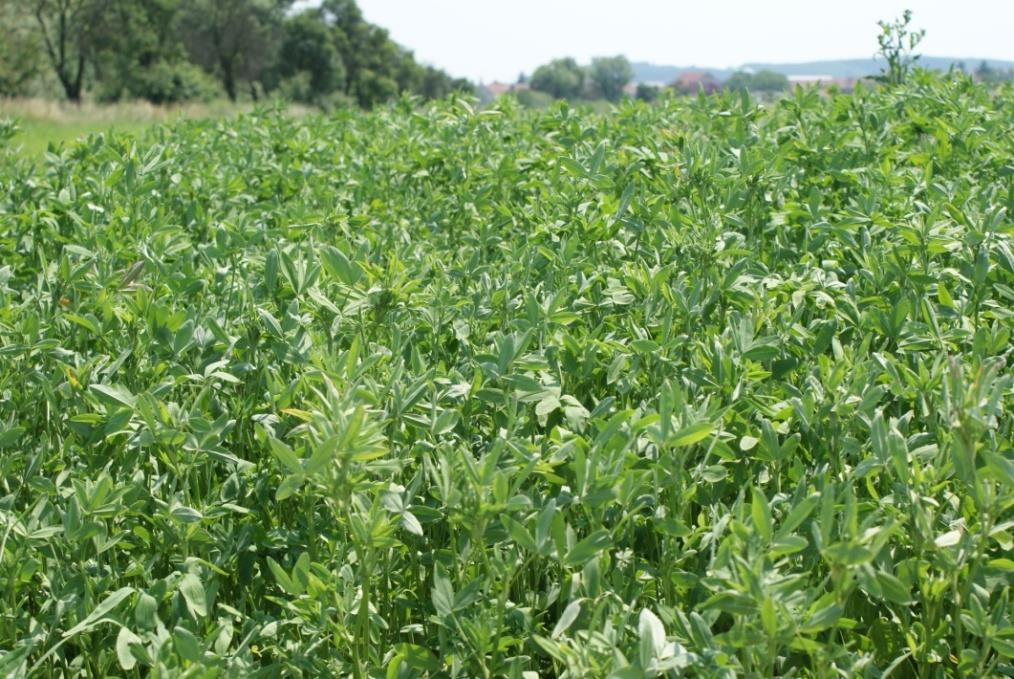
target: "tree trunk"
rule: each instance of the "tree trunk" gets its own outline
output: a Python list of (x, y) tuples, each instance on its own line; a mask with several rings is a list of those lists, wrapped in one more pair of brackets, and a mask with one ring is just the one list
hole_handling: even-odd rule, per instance
[(44, 5), (40, 4), (36, 7), (35, 16), (42, 35), (45, 47), (54, 71), (64, 90), (68, 100), (75, 103), (80, 103), (85, 63), (84, 53), (79, 50), (78, 57), (78, 70), (76, 76), (72, 76), (69, 72), (67, 61), (67, 42), (69, 38), (66, 13), (66, 8), (62, 8), (58, 17), (56, 35), (52, 36), (44, 18)]
[(65, 92), (65, 95), (68, 101), (77, 104), (81, 104), (81, 96), (80, 85), (75, 81), (65, 80), (61, 79), (61, 83)]
[(77, 71), (75, 76), (70, 73), (62, 65), (57, 71), (58, 78), (65, 92), (65, 95), (68, 101), (77, 104), (81, 104), (83, 85), (83, 79), (85, 67), (85, 59), (83, 55), (79, 55), (77, 62)]
[(72, 89), (68, 94), (69, 100), (77, 104), (81, 103), (84, 76), (86, 61), (83, 54), (79, 54), (77, 66), (77, 74), (74, 81)]
[(220, 65), (222, 69), (222, 79), (224, 88), (228, 97), (231, 102), (235, 102), (237, 98), (236, 83), (232, 59), (220, 58)]

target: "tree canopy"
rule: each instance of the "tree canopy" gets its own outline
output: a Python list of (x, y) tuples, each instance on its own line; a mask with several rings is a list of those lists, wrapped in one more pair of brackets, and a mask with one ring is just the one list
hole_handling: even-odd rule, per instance
[(623, 56), (594, 58), (589, 66), (583, 68), (574, 58), (563, 58), (554, 60), (536, 69), (531, 78), (530, 85), (532, 89), (559, 99), (605, 99), (611, 101), (617, 101), (623, 96), (624, 88), (633, 78), (633, 70), (628, 60)]
[(572, 58), (561, 58), (539, 67), (534, 72), (531, 79), (531, 88), (545, 93), (557, 98), (577, 98), (583, 94), (585, 83), (585, 70)]
[(412, 53), (395, 43), (385, 30), (366, 21), (354, 0), (325, 0), (318, 6), (295, 11), (293, 0), (0, 0), (0, 22), (6, 37), (0, 44), (0, 96), (55, 93), (71, 101), (78, 102), (86, 95), (102, 100), (137, 98), (163, 103), (214, 97), (217, 92), (233, 100), (244, 96), (256, 100), (264, 93), (276, 93), (308, 103), (325, 105), (338, 101), (370, 107), (407, 93), (427, 98), (441, 97), (457, 89), (472, 90), (468, 81), (456, 79), (441, 70), (418, 63)]
[(617, 101), (622, 97), (624, 88), (633, 78), (633, 70), (628, 60), (623, 56), (615, 56), (613, 57), (601, 57), (593, 59), (589, 68), (589, 80), (593, 93), (599, 97), (612, 101)]
[(755, 73), (740, 71), (733, 73), (725, 82), (725, 88), (733, 90), (744, 90), (756, 92), (776, 92), (788, 89), (789, 85), (788, 78), (783, 74), (767, 70), (762, 70)]

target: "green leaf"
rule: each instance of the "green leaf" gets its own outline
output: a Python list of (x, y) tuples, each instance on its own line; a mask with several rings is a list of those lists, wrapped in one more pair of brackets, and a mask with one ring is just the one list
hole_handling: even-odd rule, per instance
[(574, 600), (565, 608), (563, 613), (555, 626), (551, 636), (552, 639), (557, 639), (565, 633), (576, 620), (580, 614), (583, 600), (579, 598)]
[(454, 606), (454, 591), (449, 578), (443, 566), (438, 563), (434, 569), (434, 576), (433, 587), (431, 591), (431, 599), (438, 615), (445, 618), (451, 616)]
[(760, 489), (755, 487), (752, 492), (751, 511), (753, 523), (762, 540), (767, 541), (771, 540), (773, 533), (773, 523), (769, 503), (766, 497)]
[(894, 603), (904, 605), (911, 603), (911, 598), (909, 589), (902, 581), (892, 574), (884, 571), (876, 571), (876, 578), (886, 599)]
[(800, 631), (804, 633), (811, 634), (819, 632), (831, 627), (843, 616), (843, 611), (838, 604), (832, 604), (818, 610), (809, 616), (800, 626)]
[(204, 586), (199, 577), (191, 573), (188, 573), (183, 576), (178, 585), (178, 589), (183, 598), (190, 613), (196, 617), (204, 618), (207, 614), (207, 599)]
[(538, 547), (530, 534), (524, 526), (507, 515), (502, 515), (499, 520), (507, 529), (515, 543), (527, 551), (534, 553), (538, 552)]
[(9, 429), (0, 430), (0, 449), (12, 447), (18, 442), (26, 430), (22, 427), (14, 427)]
[(714, 430), (714, 424), (710, 422), (699, 422), (682, 429), (675, 433), (668, 443), (673, 446), (678, 447), (683, 447), (692, 445), (710, 436)]
[(203, 515), (197, 510), (193, 508), (180, 505), (176, 505), (170, 512), (173, 518), (183, 523), (195, 523), (199, 522), (203, 519)]
[(63, 636), (65, 639), (89, 630), (102, 622), (104, 617), (109, 614), (115, 609), (126, 599), (135, 592), (135, 588), (127, 586), (119, 589), (111, 593), (86, 616), (81, 622), (64, 632)]
[(172, 636), (175, 649), (180, 655), (184, 659), (192, 663), (200, 663), (203, 657), (203, 650), (202, 645), (196, 636), (192, 632), (182, 627), (178, 626), (173, 629)]
[(143, 591), (139, 593), (137, 603), (135, 607), (134, 617), (136, 625), (140, 628), (147, 631), (151, 631), (155, 629), (157, 625), (158, 619), (157, 611), (158, 607), (158, 601), (148, 593)]
[(297, 596), (303, 593), (304, 588), (294, 581), (284, 569), (281, 565), (276, 562), (273, 558), (267, 557), (268, 566), (279, 585), (286, 593), (292, 596)]
[(570, 174), (580, 177), (584, 177), (588, 175), (587, 170), (579, 163), (575, 160), (567, 157), (562, 157), (557, 160), (563, 168), (564, 167)]
[(631, 342), (631, 346), (637, 353), (646, 354), (653, 354), (658, 352), (661, 348), (659, 344), (651, 340), (645, 339), (636, 339)]
[(63, 314), (64, 318), (96, 335), (101, 335), (101, 328), (90, 318), (81, 316), (77, 314), (67, 312)]
[(988, 450), (982, 450), (981, 453), (986, 462), (988, 467), (998, 479), (1009, 487), (1014, 488), (1014, 463), (1002, 456), (994, 453)]
[(285, 336), (280, 323), (270, 312), (262, 308), (257, 309), (258, 314), (271, 335), (275, 338), (280, 340), (285, 338)]
[(126, 627), (121, 627), (116, 642), (115, 646), (118, 662), (123, 670), (128, 671), (132, 669), (136, 666), (137, 660), (134, 656), (131, 650), (131, 645), (141, 644), (141, 639)]
[(791, 535), (782, 537), (781, 536), (774, 539), (771, 543), (769, 550), (769, 554), (774, 558), (796, 553), (807, 548), (809, 544), (807, 540), (800, 536)]
[(319, 250), (321, 263), (330, 276), (347, 285), (353, 285), (361, 278), (363, 271), (359, 265), (349, 260), (345, 254), (333, 246), (327, 246)]
[(604, 529), (598, 529), (574, 545), (574, 547), (564, 556), (563, 563), (568, 566), (581, 566), (601, 552), (611, 546), (611, 538), (609, 532)]
[(662, 652), (666, 644), (666, 632), (661, 621), (649, 608), (641, 609), (638, 620), (639, 652), (640, 667), (645, 668), (651, 667)]
[(272, 437), (268, 438), (271, 454), (277, 458), (290, 473), (301, 473), (303, 469), (299, 459), (288, 445)]
[(791, 509), (785, 519), (783, 519), (779, 527), (778, 536), (786, 536), (792, 532), (806, 520), (818, 505), (820, 501), (820, 494), (814, 493), (805, 498)]
[(778, 347), (770, 345), (759, 345), (751, 348), (744, 352), (743, 358), (759, 362), (764, 362), (772, 360), (780, 355), (781, 351)]
[(934, 542), (938, 548), (945, 548), (955, 546), (960, 542), (962, 535), (961, 530), (952, 530), (937, 536)]
[(5, 676), (24, 676), (23, 672), (17, 672), (18, 668), (24, 664), (27, 658), (33, 649), (33, 645), (25, 645), (0, 655), (0, 672)]
[(408, 667), (423, 672), (438, 672), (441, 668), (440, 662), (430, 651), (423, 647), (415, 644), (407, 643), (400, 643), (395, 646), (395, 652), (403, 658)]
[(304, 474), (292, 474), (285, 477), (282, 482), (276, 490), (275, 500), (282, 501), (292, 496), (301, 489), (305, 481)]
[(400, 522), (402, 527), (407, 531), (412, 534), (419, 536), (423, 536), (423, 528), (417, 517), (410, 511), (406, 510), (400, 514)]
[(137, 401), (137, 397), (129, 392), (126, 388), (119, 385), (91, 384), (89, 388), (105, 405), (114, 407), (123, 406), (133, 409)]
[(551, 533), (551, 529), (552, 523), (557, 513), (557, 508), (555, 499), (550, 498), (538, 516), (536, 522), (535, 539), (535, 543), (537, 551), (544, 556), (548, 555), (552, 544), (549, 540)]
[(760, 616), (763, 628), (768, 637), (772, 638), (776, 637), (778, 630), (777, 618), (774, 603), (771, 597), (764, 597), (763, 601), (760, 607)]
[(555, 395), (548, 395), (537, 404), (535, 410), (540, 426), (546, 426), (548, 416), (553, 412), (560, 408), (560, 401)]
[(937, 294), (938, 300), (942, 305), (952, 309), (956, 307), (955, 303), (949, 292), (943, 282), (937, 282)]

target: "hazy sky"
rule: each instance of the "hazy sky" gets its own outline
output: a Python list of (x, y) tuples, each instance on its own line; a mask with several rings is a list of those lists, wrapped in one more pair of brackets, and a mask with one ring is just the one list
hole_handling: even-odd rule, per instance
[(871, 57), (875, 49), (876, 20), (899, 16), (906, 6), (914, 11), (913, 24), (928, 30), (921, 52), (930, 55), (1014, 60), (1014, 0), (672, 0), (358, 0), (367, 20), (388, 28), (394, 40), (414, 51), (420, 60), (477, 81), (510, 80), (557, 56), (573, 56), (583, 63), (593, 56), (623, 53), (632, 60), (677, 65), (735, 66), (747, 62), (782, 62)]

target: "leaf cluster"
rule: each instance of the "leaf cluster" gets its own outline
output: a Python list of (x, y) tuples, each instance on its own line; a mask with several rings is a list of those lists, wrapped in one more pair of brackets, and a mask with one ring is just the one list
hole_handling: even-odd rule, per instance
[(743, 93), (622, 105), (603, 115), (561, 105), (530, 112), (507, 98), (482, 111), (466, 99), (294, 119), (277, 111), (155, 128), (142, 140), (106, 134), (52, 153), (38, 166), (0, 155), (0, 674), (7, 676), (493, 676), (988, 676), (1014, 672), (1011, 609), (1014, 468), (1012, 146), (1014, 92), (982, 89), (966, 78), (918, 74), (896, 88), (823, 97), (805, 89), (763, 107)]

